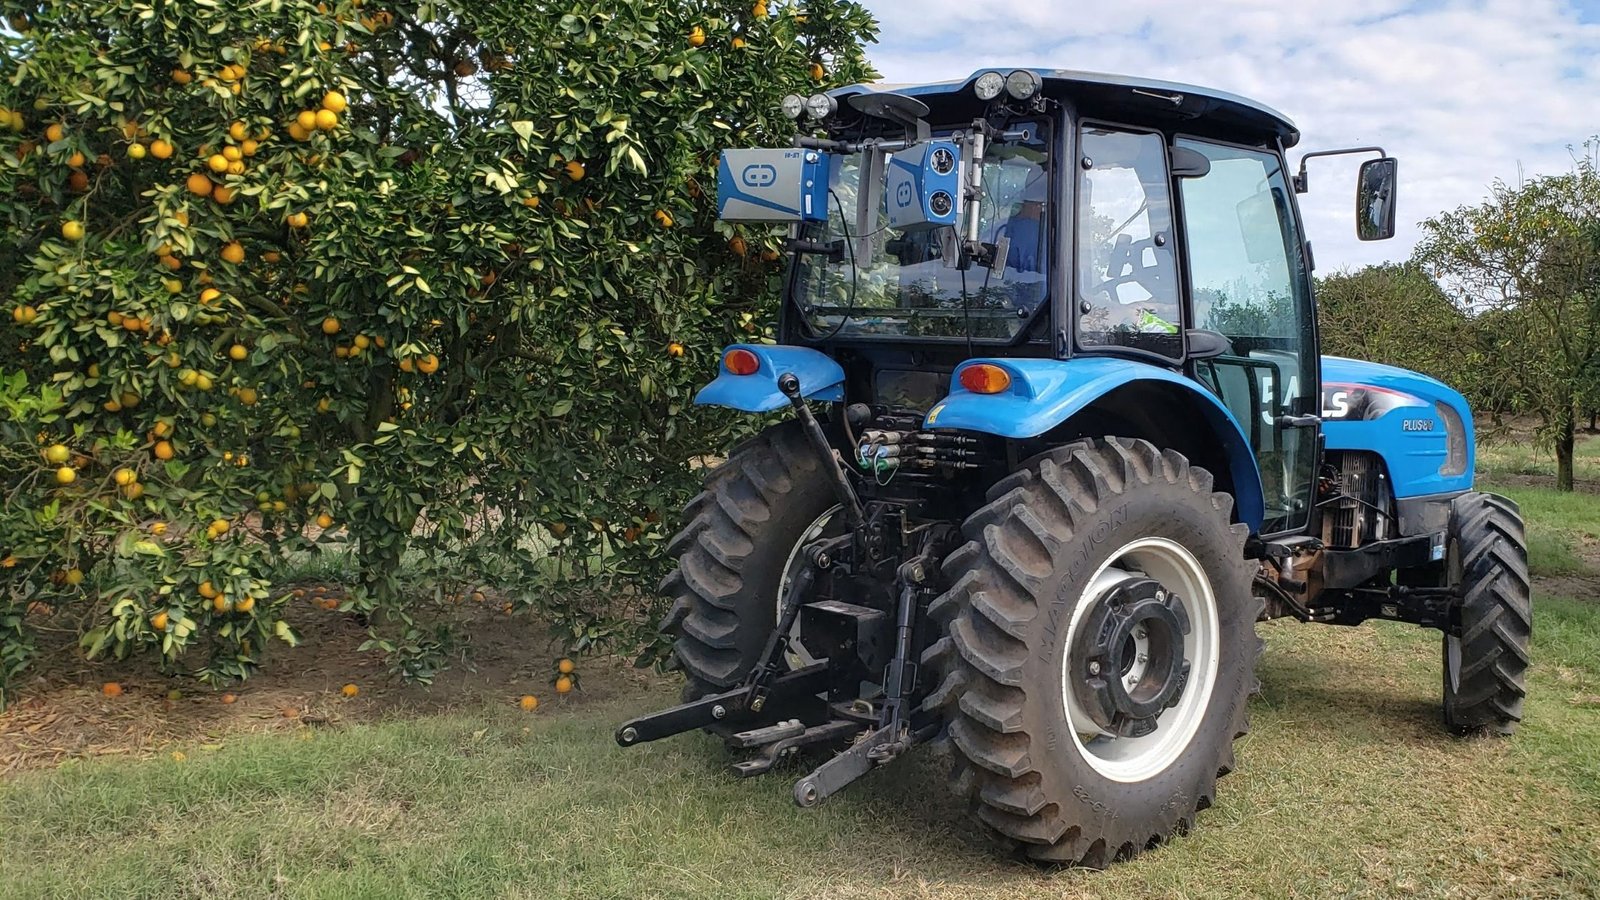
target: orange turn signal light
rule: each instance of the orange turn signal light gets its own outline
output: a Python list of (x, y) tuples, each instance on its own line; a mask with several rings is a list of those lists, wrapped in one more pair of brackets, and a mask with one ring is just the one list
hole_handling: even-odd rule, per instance
[(999, 366), (988, 364), (974, 364), (963, 369), (959, 377), (960, 386), (971, 392), (982, 394), (995, 394), (1007, 390), (1011, 384), (1011, 378), (1008, 372)]
[(755, 374), (760, 366), (760, 360), (753, 352), (740, 348), (735, 348), (727, 352), (723, 359), (724, 366), (731, 374), (743, 376)]

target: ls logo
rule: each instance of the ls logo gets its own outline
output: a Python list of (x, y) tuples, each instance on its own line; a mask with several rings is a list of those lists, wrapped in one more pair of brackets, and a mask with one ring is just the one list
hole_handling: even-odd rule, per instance
[(745, 168), (741, 174), (741, 180), (746, 187), (761, 188), (773, 185), (777, 179), (777, 173), (774, 166), (766, 164), (753, 164)]
[(908, 207), (912, 204), (913, 198), (913, 189), (910, 181), (902, 181), (899, 185), (896, 192), (896, 201), (898, 206), (902, 208)]

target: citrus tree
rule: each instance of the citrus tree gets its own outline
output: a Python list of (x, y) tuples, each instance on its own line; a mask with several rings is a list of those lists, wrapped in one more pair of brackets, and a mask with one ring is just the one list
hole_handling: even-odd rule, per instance
[(723, 342), (764, 333), (781, 264), (774, 234), (738, 233), (714, 221), (714, 173), (719, 147), (787, 142), (793, 126), (777, 113), (780, 97), (870, 77), (861, 49), (876, 27), (862, 7), (842, 0), (609, 0), (605, 3), (266, 0), (242, 5), (134, 0), (7, 2), (0, 84), (0, 293), (10, 313), (0, 325), (0, 433), (5, 446), (0, 523), (0, 675), (25, 663), (32, 617), (63, 614), (80, 625), (88, 654), (148, 652), (213, 680), (248, 676), (271, 640), (295, 640), (279, 613), (287, 598), (270, 574), (284, 558), (336, 544), (355, 550), (360, 576), (345, 605), (373, 622), (374, 641), (406, 676), (428, 679), (448, 646), (449, 601), (486, 582), (557, 616), (580, 646), (646, 618), (663, 536), (695, 479), (695, 459), (727, 445), (733, 424), (689, 405)]

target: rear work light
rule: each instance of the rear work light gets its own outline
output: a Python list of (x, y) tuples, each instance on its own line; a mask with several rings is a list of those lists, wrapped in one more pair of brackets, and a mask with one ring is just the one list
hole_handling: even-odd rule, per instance
[(1011, 383), (1010, 375), (1001, 367), (989, 364), (976, 364), (963, 369), (959, 377), (960, 386), (971, 392), (982, 394), (993, 394), (1002, 392), (1008, 389)]
[(759, 359), (753, 352), (740, 348), (727, 351), (723, 359), (724, 366), (732, 374), (742, 376), (755, 374), (761, 365)]

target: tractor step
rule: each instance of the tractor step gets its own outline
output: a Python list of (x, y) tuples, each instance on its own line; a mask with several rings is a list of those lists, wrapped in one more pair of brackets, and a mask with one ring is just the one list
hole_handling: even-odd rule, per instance
[[(846, 720), (835, 720), (824, 724), (810, 727), (763, 745), (756, 757), (731, 765), (731, 772), (738, 777), (753, 777), (769, 772), (784, 754), (804, 746), (846, 740), (861, 732), (861, 724)], [(773, 728), (783, 727), (792, 723), (798, 725), (797, 721), (791, 719), (791, 723), (781, 723)], [(758, 733), (773, 729), (758, 729)]]
[(726, 744), (731, 749), (748, 749), (772, 743), (801, 734), (806, 730), (806, 726), (798, 719), (790, 719), (770, 726), (737, 733), (727, 739)]

